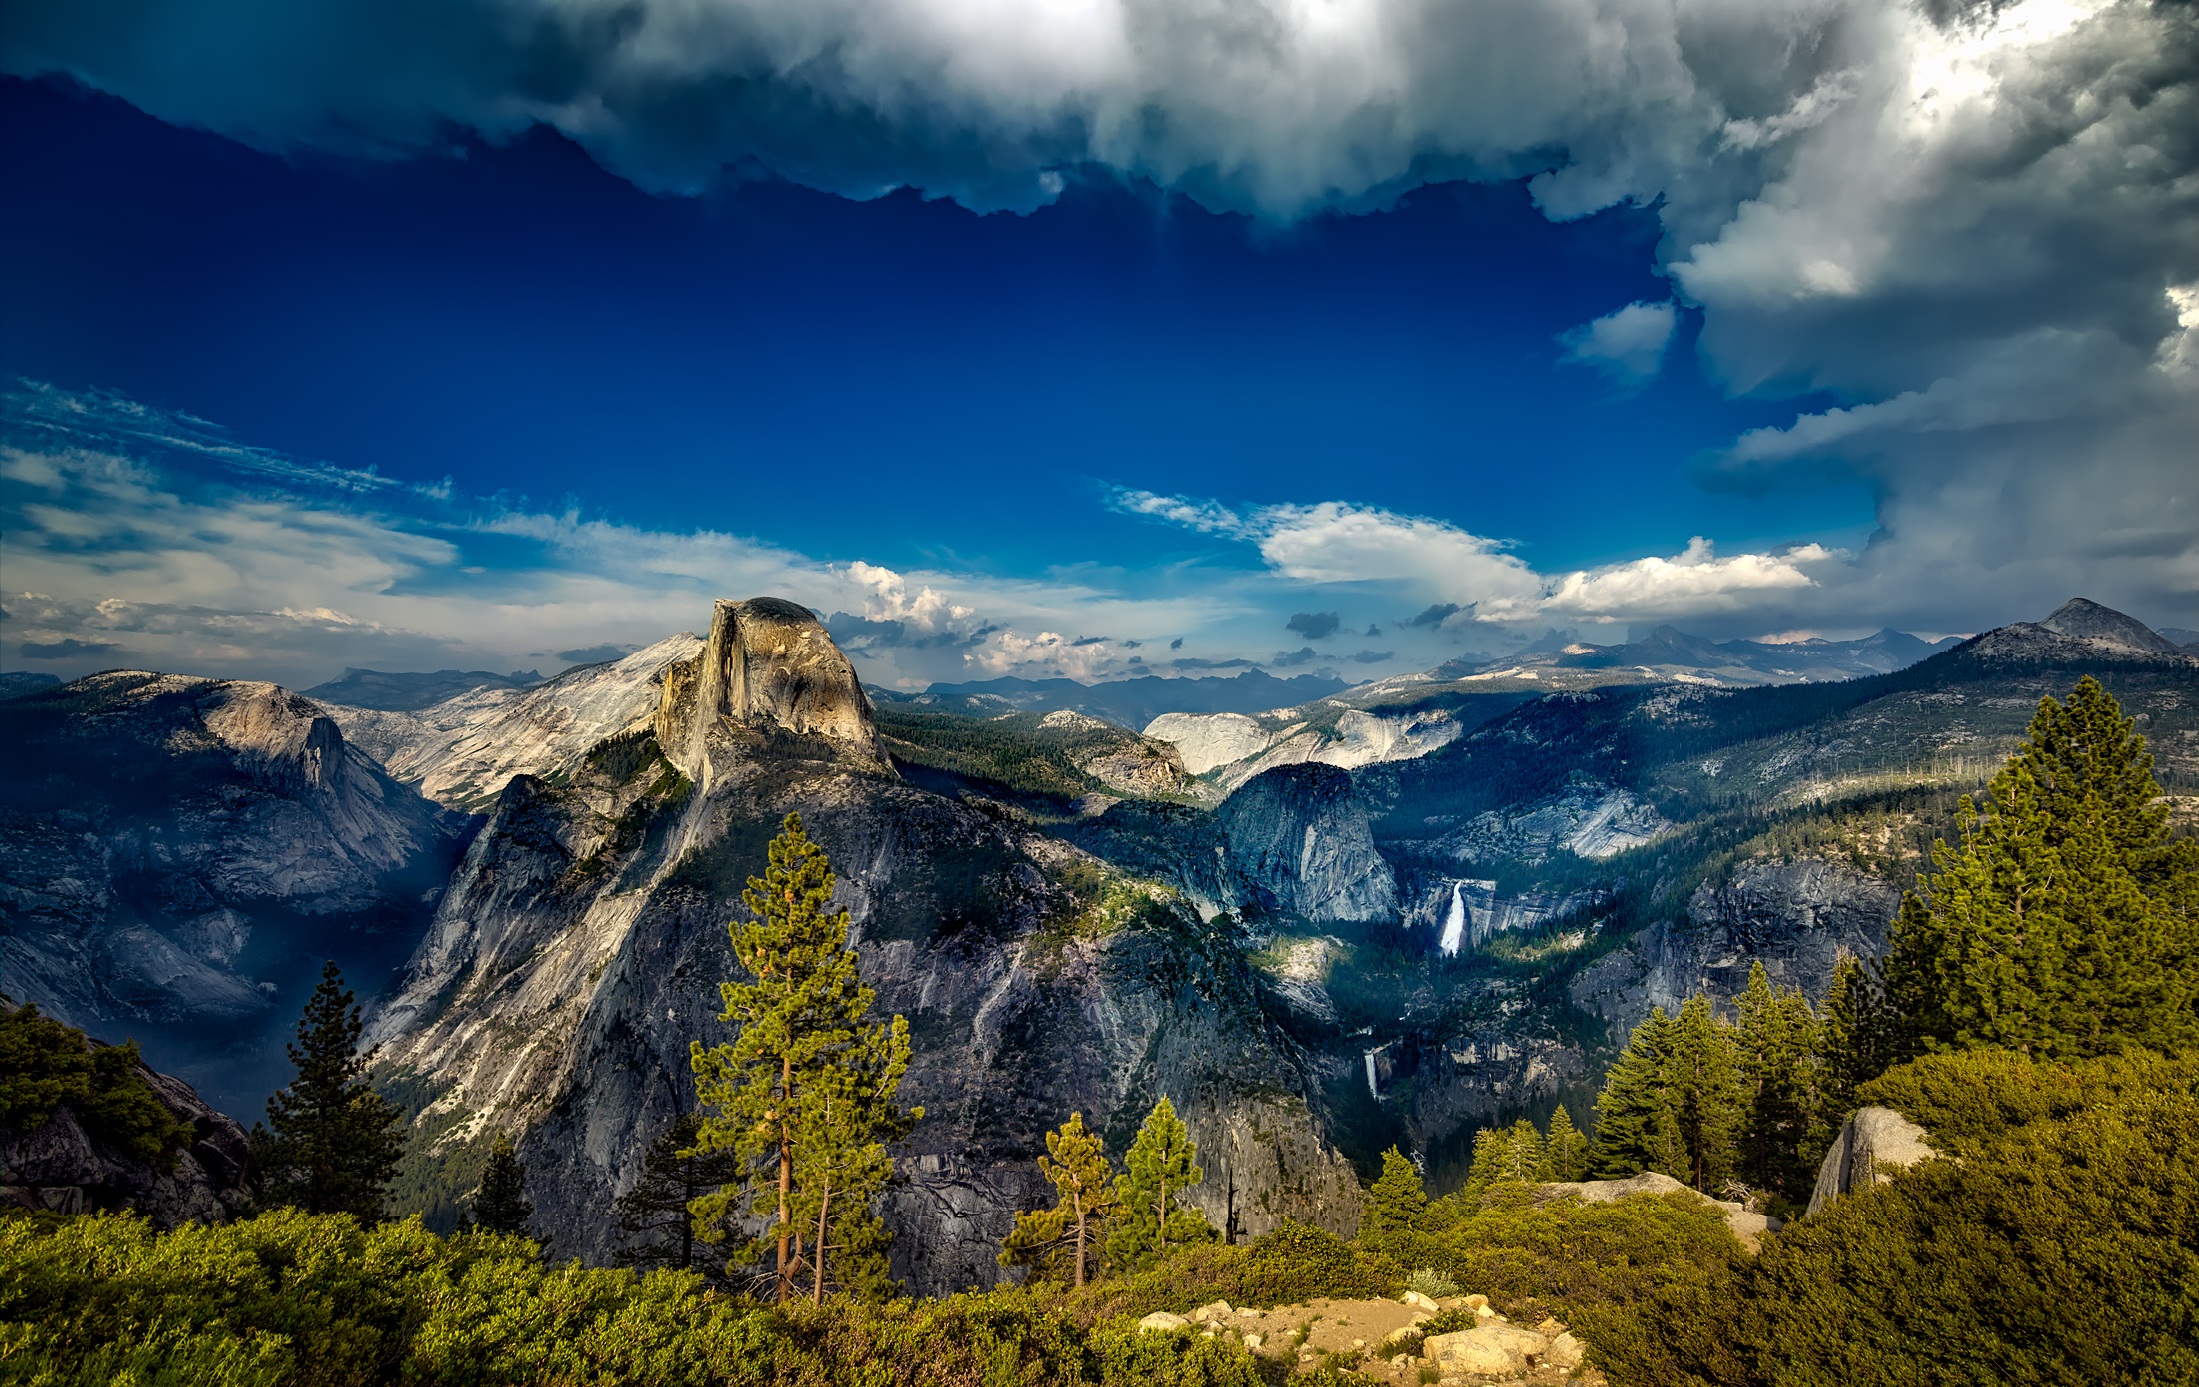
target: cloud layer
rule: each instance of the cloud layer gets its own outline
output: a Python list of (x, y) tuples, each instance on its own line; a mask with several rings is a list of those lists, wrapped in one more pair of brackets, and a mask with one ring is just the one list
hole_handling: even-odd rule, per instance
[[(1083, 176), (1130, 176), (1272, 218), (1372, 206), (1428, 180), (1526, 178), (1544, 211), (1561, 220), (1625, 201), (1658, 206), (1674, 303), (1619, 305), (1567, 337), (1571, 357), (1635, 382), (1656, 371), (1680, 309), (1700, 318), (1698, 366), (1735, 391), (1826, 391), (1838, 403), (1744, 438), (1704, 465), (1710, 484), (1755, 489), (1860, 475), (1880, 496), (1880, 534), (1836, 574), (1820, 558), (1678, 554), (1569, 583), (1458, 527), (1329, 502), (1244, 516), (1191, 501), (1176, 522), (1255, 542), (1271, 572), (1305, 583), (1387, 581), (1463, 604), (1610, 613), (1650, 595), (1681, 610), (1751, 591), (1794, 619), (1958, 627), (2078, 592), (2199, 623), (2199, 489), (2190, 484), (2199, 395), (2199, 9), (2142, 0), (1342, 0), (457, 0), (431, 7), (303, 0), (23, 0), (0, 11), (0, 67), (17, 74), (65, 70), (163, 117), (266, 145), (394, 155), (439, 146), (458, 125), (499, 137), (546, 122), (643, 187), (680, 192), (765, 173), (860, 197), (907, 184), (981, 208), (1032, 208)], [(916, 595), (864, 591), (904, 636), (937, 636), (958, 618), (915, 611)], [(536, 517), (541, 542), (586, 548), (588, 535)]]

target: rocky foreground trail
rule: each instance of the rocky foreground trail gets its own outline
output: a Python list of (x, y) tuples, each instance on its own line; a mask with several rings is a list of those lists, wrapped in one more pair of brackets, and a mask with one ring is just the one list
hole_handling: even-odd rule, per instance
[(1530, 1328), (1507, 1319), (1482, 1294), (1433, 1298), (1409, 1290), (1401, 1299), (1319, 1299), (1267, 1309), (1236, 1308), (1221, 1300), (1198, 1308), (1188, 1317), (1158, 1311), (1139, 1322), (1145, 1332), (1178, 1332), (1238, 1338), (1252, 1353), (1299, 1370), (1330, 1368), (1355, 1372), (1379, 1382), (1467, 1387), (1543, 1387), (1566, 1382), (1601, 1387), (1605, 1375), (1585, 1365), (1583, 1347), (1562, 1321), (1544, 1315)]

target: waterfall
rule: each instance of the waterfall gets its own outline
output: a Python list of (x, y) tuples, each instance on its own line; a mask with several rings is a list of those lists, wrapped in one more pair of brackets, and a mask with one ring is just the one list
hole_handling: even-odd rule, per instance
[(1467, 914), (1462, 897), (1462, 883), (1454, 882), (1452, 900), (1439, 942), (1439, 952), (1446, 956), (1453, 956), (1458, 953), (1464, 941)]
[(1365, 1051), (1364, 1060), (1367, 1083), (1371, 1096), (1378, 1100), (1380, 1096), (1376, 1074), (1376, 1058), (1379, 1052), (1379, 1048)]

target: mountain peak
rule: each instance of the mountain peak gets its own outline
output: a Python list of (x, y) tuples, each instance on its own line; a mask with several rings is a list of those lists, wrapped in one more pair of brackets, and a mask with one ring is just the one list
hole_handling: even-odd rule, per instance
[(669, 760), (698, 784), (707, 783), (711, 734), (727, 724), (754, 728), (771, 725), (800, 735), (825, 738), (857, 753), (860, 758), (884, 763), (871, 710), (852, 665), (810, 609), (783, 599), (764, 597), (744, 601), (718, 600), (704, 650), (665, 669), (659, 706), (654, 719), (657, 741)]
[(2085, 598), (2077, 597), (2067, 602), (2037, 624), (2058, 635), (2125, 653), (2181, 655), (2180, 648), (2134, 618)]

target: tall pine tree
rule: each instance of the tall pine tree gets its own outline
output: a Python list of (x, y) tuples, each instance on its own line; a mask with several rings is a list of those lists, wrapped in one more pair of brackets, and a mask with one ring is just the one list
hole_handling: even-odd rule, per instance
[(1384, 1153), (1382, 1173), (1372, 1186), (1362, 1217), (1362, 1231), (1374, 1233), (1417, 1231), (1425, 1216), (1428, 1200), (1420, 1170), (1393, 1145)]
[(385, 1192), (402, 1155), (407, 1133), (400, 1113), (363, 1079), (372, 1055), (359, 1053), (363, 1025), (352, 993), (343, 986), (340, 970), (332, 959), (325, 964), (321, 982), (306, 1004), (288, 1053), (297, 1073), (292, 1083), (268, 1099), (266, 1125), (256, 1125), (250, 1143), (266, 1202), (296, 1207), (311, 1213), (349, 1213), (366, 1221), (381, 1217)]
[(2044, 697), (2013, 759), (1993, 778), (1985, 806), (1963, 799), (1956, 845), (1935, 844), (1932, 876), (1905, 899), (1892, 933), (1885, 973), (1887, 996), (1902, 1020), (1903, 1053), (1989, 1046), (2023, 1051), (2039, 1058), (2079, 1059), (2134, 1046), (2169, 1049), (2199, 1041), (2193, 973), (2199, 897), (2193, 848), (2170, 842), (2149, 752), (2111, 695), (2088, 675), (2065, 703)]
[(1118, 1212), (1112, 1221), (1106, 1245), (1110, 1259), (1123, 1270), (1141, 1270), (1162, 1258), (1170, 1247), (1213, 1240), (1215, 1233), (1201, 1212), (1184, 1204), (1181, 1194), (1204, 1179), (1186, 1125), (1177, 1115), (1165, 1094), (1148, 1115), (1126, 1157), (1124, 1174), (1117, 1181)]
[(1659, 1006), (1632, 1032), (1627, 1048), (1613, 1065), (1597, 1101), (1598, 1122), (1590, 1166), (1598, 1178), (1621, 1178), (1653, 1170), (1685, 1180), (1688, 1171), (1667, 1073), (1673, 1047), (1675, 1024)]
[(1742, 1093), (1743, 1115), (1738, 1166), (1740, 1178), (1757, 1189), (1774, 1191), (1792, 1200), (1807, 1197), (1806, 1183), (1815, 1177), (1806, 1151), (1818, 1121), (1817, 1017), (1798, 990), (1774, 991), (1761, 962), (1753, 963), (1745, 992), (1735, 999), (1734, 1043)]
[[(696, 1149), (733, 1152), (741, 1164), (740, 1176), (693, 1205), (707, 1236), (720, 1236), (733, 1215), (761, 1219), (765, 1229), (736, 1252), (736, 1260), (751, 1263), (771, 1255), (775, 1298), (782, 1303), (792, 1296), (803, 1237), (811, 1240), (813, 1287), (821, 1295), (832, 1242), (874, 1267), (881, 1232), (869, 1214), (871, 1198), (892, 1170), (881, 1144), (900, 1135), (922, 1110), (899, 1108), (897, 1092), (909, 1056), (905, 1021), (870, 1020), (875, 993), (860, 981), (855, 952), (847, 947), (849, 914), (828, 909), (836, 884), (823, 849), (809, 840), (798, 814), (789, 814), (770, 845), (764, 877), (750, 877), (742, 900), (753, 918), (728, 925), (735, 957), (752, 980), (722, 982), (723, 1019), (740, 1028), (732, 1043), (690, 1046), (699, 1099), (716, 1112), (701, 1121)], [(824, 1227), (826, 1247), (815, 1246), (814, 1218)]]
[(1817, 1068), (1820, 1084), (1816, 1130), (1810, 1145), (1821, 1149), (1857, 1105), (1856, 1088), (1890, 1068), (1897, 1052), (1899, 1020), (1888, 1003), (1881, 980), (1871, 965), (1844, 951), (1837, 957), (1816, 1042)]
[(701, 1117), (684, 1113), (650, 1144), (637, 1185), (615, 1201), (622, 1242), (614, 1257), (616, 1264), (647, 1269), (659, 1267), (713, 1271), (717, 1268), (698, 1263), (699, 1243), (692, 1203), (741, 1177), (740, 1159), (730, 1150), (704, 1151), (695, 1149), (701, 1126)]
[(534, 1208), (525, 1196), (525, 1166), (518, 1160), (509, 1136), (500, 1131), (496, 1135), (473, 1205), (469, 1226), (475, 1231), (524, 1236)]
[(1740, 1076), (1735, 1064), (1732, 1036), (1719, 1022), (1706, 995), (1699, 993), (1688, 999), (1674, 1023), (1667, 1063), (1667, 1082), (1674, 1122), (1684, 1151), (1685, 1169), (1677, 1175), (1699, 1190), (1708, 1191), (1732, 1173), (1743, 1114)]
[(1054, 1208), (1020, 1214), (998, 1257), (1002, 1267), (1029, 1267), (1047, 1274), (1058, 1274), (1058, 1263), (1066, 1257), (1073, 1286), (1084, 1287), (1104, 1226), (1119, 1208), (1114, 1173), (1099, 1135), (1088, 1131), (1075, 1111), (1062, 1127), (1045, 1135), (1049, 1154), (1038, 1159), (1039, 1169), (1056, 1190), (1057, 1199)]
[(1577, 1128), (1562, 1101), (1555, 1109), (1550, 1120), (1546, 1144), (1552, 1181), (1577, 1182), (1585, 1179), (1588, 1173), (1589, 1145), (1587, 1138)]

